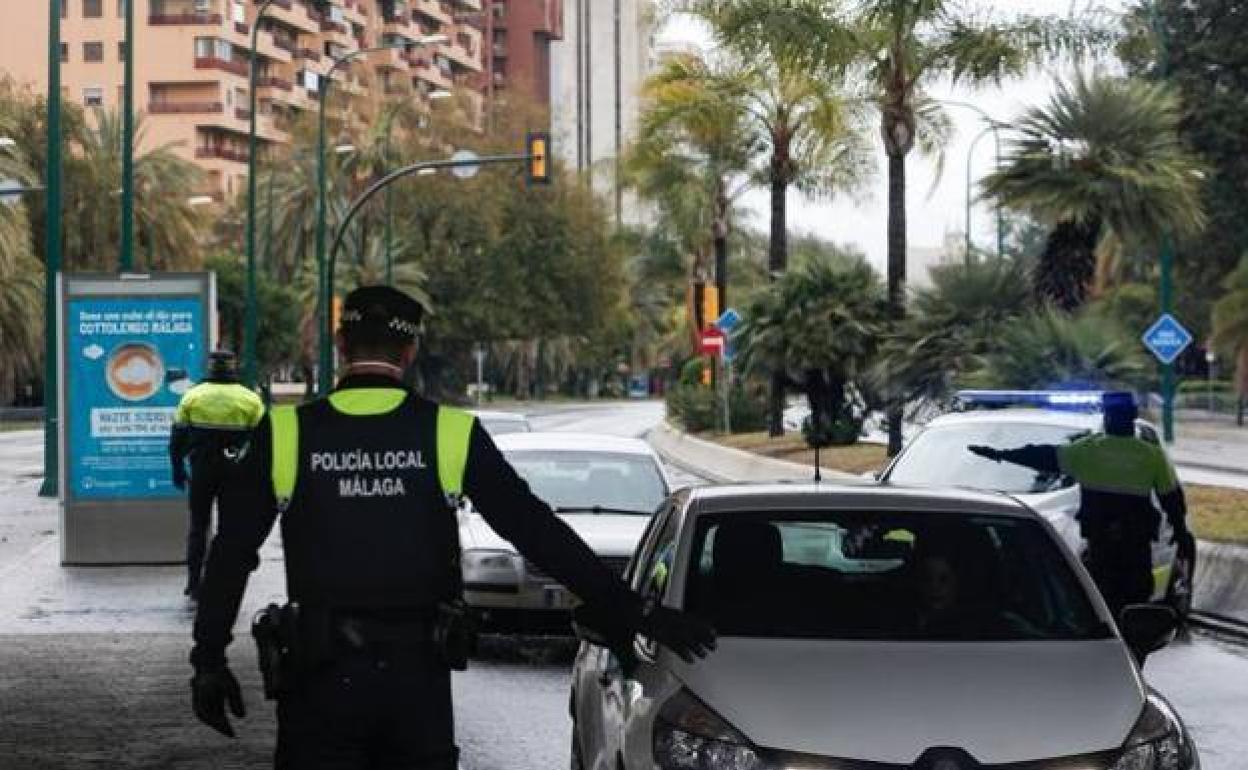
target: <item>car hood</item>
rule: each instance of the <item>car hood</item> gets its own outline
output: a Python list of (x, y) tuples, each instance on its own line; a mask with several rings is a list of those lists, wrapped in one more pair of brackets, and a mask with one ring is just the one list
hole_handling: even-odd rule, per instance
[[(559, 516), (597, 555), (607, 557), (631, 557), (651, 517), (642, 515), (586, 514), (564, 514)], [(461, 518), (460, 532), (461, 546), (465, 549), (476, 548), (515, 551), (514, 546), (497, 534), (478, 513), (470, 513)]]
[(984, 764), (1019, 762), (1106, 750), (1122, 745), (1145, 703), (1143, 686), (1124, 646), (1117, 638), (1097, 641), (984, 643), (854, 642), (722, 638), (716, 651), (694, 666), (672, 659), (672, 670), (699, 698), (759, 746), (828, 757), (909, 765), (930, 747), (960, 747)]

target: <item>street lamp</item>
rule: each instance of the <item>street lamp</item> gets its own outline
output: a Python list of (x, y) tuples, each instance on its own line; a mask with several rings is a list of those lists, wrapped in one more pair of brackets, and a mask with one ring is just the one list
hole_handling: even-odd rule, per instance
[(969, 265), (972, 260), (972, 249), (973, 245), (972, 236), (972, 163), (977, 145), (988, 133), (995, 133), (995, 127), (990, 125), (982, 130), (975, 138), (968, 149), (966, 167), (965, 234), (965, 261)]
[(59, 489), (59, 393), (57, 363), (57, 277), (60, 270), (62, 243), (62, 208), (63, 154), (61, 64), (61, 14), (64, 6), (62, 0), (48, 0), (49, 17), (46, 140), (47, 150), (45, 180), (47, 186), (45, 226), (45, 297), (44, 422), (44, 478), (38, 494), (44, 497), (56, 497)]
[(388, 44), (363, 48), (333, 57), (330, 69), (317, 80), (319, 103), (317, 156), (317, 210), (316, 247), (319, 293), (318, 302), (319, 330), (318, 391), (322, 394), (328, 393), (331, 386), (330, 373), (332, 366), (332, 335), (326, 332), (333, 296), (329, 294), (330, 280), (326, 273), (327, 204), (327, 185), (325, 161), (326, 149), (326, 104), (335, 73), (345, 64), (365, 55), (381, 51), (403, 49), (445, 43), (448, 38), (443, 34), (424, 36), (415, 42), (405, 40)]
[[(978, 114), (987, 125), (987, 130), (991, 130), (994, 135), (996, 162), (999, 167), (1001, 161), (1001, 152), (1000, 129), (1010, 127), (1005, 123), (994, 118), (981, 108), (971, 103), (954, 100), (936, 100), (943, 104), (971, 110)], [(1000, 260), (1004, 255), (1004, 221), (1001, 201), (998, 199), (996, 206), (997, 234), (997, 255)], [(968, 225), (968, 254), (969, 252), (969, 224)], [(969, 222), (969, 201), (967, 218)]]

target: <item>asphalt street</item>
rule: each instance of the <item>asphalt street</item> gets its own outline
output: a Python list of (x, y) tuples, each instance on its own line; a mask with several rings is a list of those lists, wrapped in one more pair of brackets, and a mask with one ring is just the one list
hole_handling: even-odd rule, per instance
[[(177, 567), (63, 568), (57, 564), (56, 506), (34, 497), (41, 460), (37, 434), (0, 434), (0, 770), (114, 768), (185, 768), (191, 770), (258, 768), (267, 764), (275, 730), (270, 707), (262, 701), (251, 646), (240, 623), (231, 655), (248, 697), (249, 714), (235, 742), (221, 738), (193, 720), (187, 700), (189, 611), (179, 595), (183, 574)], [(545, 770), (567, 767), (571, 723), (566, 715), (571, 645), (490, 639), (468, 672), (455, 676), (456, 720), (464, 767), (470, 770)], [(1151, 659), (1145, 672), (1151, 684), (1169, 697), (1191, 726), (1207, 770), (1243, 770), (1248, 744), (1242, 718), (1248, 713), (1248, 650), (1202, 637), (1174, 644)], [(640, 435), (662, 418), (661, 404), (644, 403), (545, 407), (528, 410), (537, 429)], [(280, 543), (268, 544), (262, 564), (249, 586), (243, 613), (282, 595)], [(677, 473), (678, 485), (695, 480)]]

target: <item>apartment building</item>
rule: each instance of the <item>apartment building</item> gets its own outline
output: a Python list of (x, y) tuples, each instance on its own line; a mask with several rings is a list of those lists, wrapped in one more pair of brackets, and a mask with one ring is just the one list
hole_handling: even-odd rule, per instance
[[(249, 65), (254, 56), (257, 64), (258, 135), (264, 152), (290, 141), (290, 121), (299, 113), (317, 109), (321, 80), (336, 56), (365, 47), (411, 42), (412, 48), (380, 51), (363, 57), (340, 69), (333, 88), (374, 106), (398, 99), (425, 100), (436, 92), (456, 89), (482, 99), (484, 50), (481, 0), (334, 0), (324, 13), (310, 0), (274, 0), (261, 24), (255, 51), (250, 46), (260, 0), (132, 0), (137, 3), (135, 26), (135, 108), (147, 113), (142, 141), (147, 147), (176, 142), (176, 151), (206, 170), (205, 188), (196, 192), (222, 201), (245, 190), (248, 157)], [(81, 106), (120, 109), (125, 58), (124, 21), (125, 0), (62, 0), (62, 97)], [(6, 45), (0, 49), (0, 70), (40, 91), (47, 91), (47, 3), (8, 2)], [(445, 43), (417, 47), (417, 40), (430, 35), (445, 36)]]
[(505, 100), (510, 95), (546, 109), (551, 108), (551, 44), (563, 38), (563, 0), (490, 0), (491, 5), (485, 31), (490, 42), (487, 64), (488, 81), (487, 90), (489, 97)]

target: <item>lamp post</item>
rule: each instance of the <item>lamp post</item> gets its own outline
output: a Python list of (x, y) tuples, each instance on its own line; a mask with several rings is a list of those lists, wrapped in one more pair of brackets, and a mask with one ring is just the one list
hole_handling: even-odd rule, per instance
[(332, 298), (330, 277), (326, 274), (327, 199), (327, 186), (325, 156), (326, 135), (326, 106), (334, 75), (343, 65), (370, 53), (444, 43), (449, 39), (443, 33), (424, 37), (414, 42), (406, 41), (363, 48), (333, 57), (330, 69), (317, 80), (319, 103), (317, 153), (317, 205), (316, 250), (318, 270), (318, 327), (321, 331), (318, 343), (318, 393), (323, 394), (328, 393), (332, 384), (331, 377), (333, 351), (331, 341), (332, 335), (326, 331), (330, 325), (329, 321)]
[[(971, 110), (978, 114), (987, 125), (986, 130), (991, 130), (994, 136), (996, 162), (999, 167), (1001, 160), (1000, 128), (1008, 128), (1008, 125), (991, 117), (986, 111), (974, 104), (955, 100), (937, 100), (942, 104)], [(1004, 222), (1001, 202), (998, 200), (996, 206), (997, 242), (997, 254), (998, 260), (1004, 256)], [(968, 254), (969, 252), (969, 223), (968, 225)]]
[(45, 347), (43, 400), (45, 409), (44, 430), (44, 478), (38, 494), (45, 497), (57, 497), (59, 485), (59, 394), (57, 360), (57, 280), (61, 263), (63, 157), (61, 67), (61, 20), (62, 0), (48, 0), (49, 13), (48, 66), (49, 70), (46, 127), (47, 133), (45, 241)]
[(134, 118), (133, 95), (135, 38), (134, 31), (135, 0), (126, 0), (124, 4), (125, 16), (125, 50), (122, 119), (123, 134), (122, 141), (122, 175), (121, 228), (119, 269), (123, 272), (133, 269), (134, 233)]
[[(995, 127), (990, 125), (981, 131), (972, 142), (967, 154), (966, 173), (965, 226), (965, 260), (968, 265), (972, 262), (972, 249), (973, 245), (972, 234), (972, 163), (977, 145), (988, 133), (996, 131)], [(1000, 246), (997, 256), (1000, 257)]]

